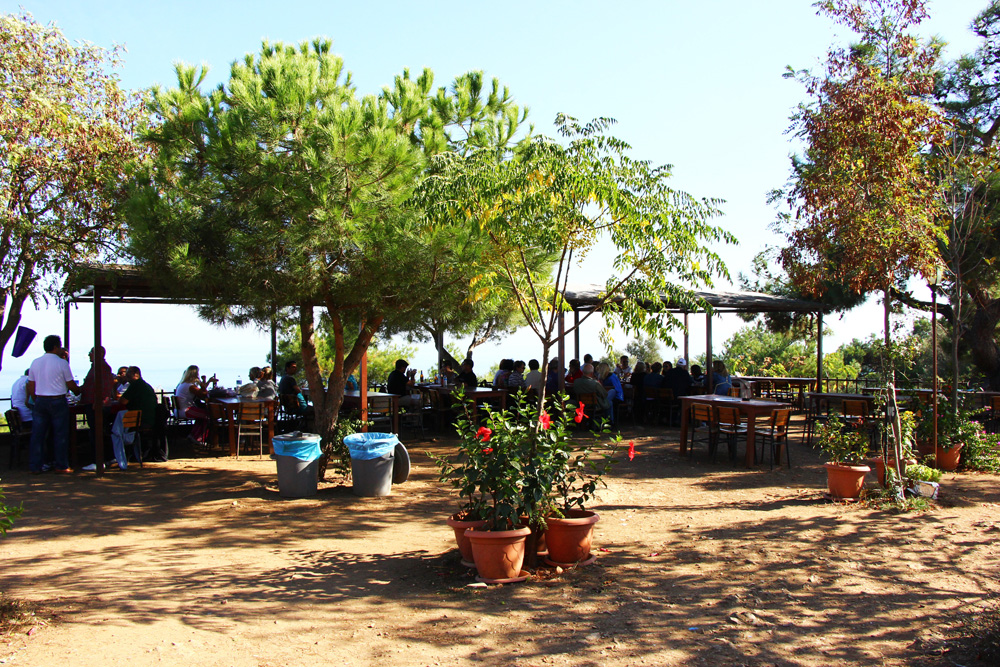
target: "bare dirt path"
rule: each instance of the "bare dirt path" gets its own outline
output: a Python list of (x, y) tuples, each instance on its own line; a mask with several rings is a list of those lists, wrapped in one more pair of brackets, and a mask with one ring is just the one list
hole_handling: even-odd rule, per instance
[(289, 500), (278, 496), (273, 460), (190, 458), (109, 475), (31, 476), (15, 470), (2, 477), (8, 500), (23, 501), (26, 513), (0, 545), (0, 591), (37, 603), (42, 623), (1, 639), (0, 664), (71, 667), (77, 665), (469, 665), (918, 665), (987, 664), (954, 650), (956, 612), (988, 604), (1000, 590), (1000, 477), (946, 474), (941, 505), (929, 512), (904, 515), (832, 504), (822, 500), (825, 476), (815, 452), (793, 444), (794, 469), (755, 470), (677, 457), (676, 430), (660, 437), (641, 431), (634, 433), (639, 456), (616, 467), (594, 507), (600, 514), (597, 564), (557, 576), (550, 570), (524, 584), (477, 589), (458, 559), (450, 530), (442, 522), (455, 505), (423, 451), (449, 452), (448, 439), (408, 442), (414, 464), (411, 479), (386, 498), (355, 498), (344, 484), (324, 484), (316, 498)]

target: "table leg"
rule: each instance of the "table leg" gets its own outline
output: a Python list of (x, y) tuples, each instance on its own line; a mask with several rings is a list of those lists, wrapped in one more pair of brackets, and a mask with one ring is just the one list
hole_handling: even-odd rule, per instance
[(230, 456), (233, 457), (237, 456), (237, 434), (235, 420), (236, 422), (235, 415), (237, 408), (227, 404), (226, 409), (228, 428), (229, 442)]
[(690, 405), (683, 402), (681, 402), (681, 414), (680, 437), (680, 447), (679, 452), (681, 456), (685, 455), (687, 450), (687, 439), (689, 424)]
[(752, 468), (755, 464), (755, 455), (756, 443), (755, 439), (756, 421), (756, 414), (751, 410), (747, 415), (747, 430), (746, 432), (747, 442), (745, 458), (745, 467)]

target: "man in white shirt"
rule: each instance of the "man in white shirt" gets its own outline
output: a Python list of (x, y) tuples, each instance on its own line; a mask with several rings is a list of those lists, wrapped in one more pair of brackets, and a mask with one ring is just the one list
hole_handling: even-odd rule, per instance
[(74, 379), (68, 363), (62, 356), (61, 338), (51, 334), (43, 342), (44, 354), (32, 362), (28, 372), (27, 395), (34, 398), (32, 435), (29, 452), (29, 469), (35, 474), (43, 472), (43, 450), (50, 428), (53, 434), (54, 452), (54, 468), (56, 473), (71, 473), (68, 460), (68, 443), (69, 411), (66, 395), (68, 390), (80, 395), (81, 389)]
[(31, 409), (27, 404), (27, 395), (28, 369), (25, 373), (16, 380), (12, 387), (11, 394), (12, 407), (18, 410), (23, 423), (30, 424), (32, 420), (32, 413)]

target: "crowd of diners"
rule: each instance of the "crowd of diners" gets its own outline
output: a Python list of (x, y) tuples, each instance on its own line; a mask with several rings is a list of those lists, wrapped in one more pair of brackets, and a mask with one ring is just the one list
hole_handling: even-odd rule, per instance
[[(588, 353), (582, 360), (571, 359), (566, 370), (561, 367), (559, 359), (550, 360), (544, 374), (537, 359), (524, 360), (502, 359), (491, 382), (486, 378), (480, 379), (474, 372), (474, 362), (471, 358), (463, 361), (456, 371), (452, 360), (444, 361), (439, 375), (431, 384), (461, 385), (469, 388), (488, 386), (494, 389), (540, 393), (544, 387), (546, 395), (553, 395), (563, 389), (572, 397), (582, 394), (594, 394), (599, 413), (613, 418), (617, 402), (631, 400), (637, 415), (643, 414), (645, 402), (652, 397), (652, 389), (669, 388), (676, 399), (682, 396), (707, 393), (728, 394), (733, 386), (724, 361), (714, 360), (712, 376), (706, 375), (698, 364), (689, 366), (683, 357), (674, 361), (638, 362), (633, 366), (625, 355), (613, 366), (607, 362), (596, 362)], [(422, 399), (414, 391), (417, 384), (416, 369), (410, 369), (407, 360), (399, 359), (388, 378), (386, 392), (400, 396), (400, 406), (418, 405)]]

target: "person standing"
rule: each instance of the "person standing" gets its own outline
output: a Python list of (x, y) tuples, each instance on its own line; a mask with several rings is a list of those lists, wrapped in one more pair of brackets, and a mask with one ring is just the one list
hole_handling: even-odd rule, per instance
[(60, 336), (50, 335), (43, 340), (44, 354), (32, 362), (28, 372), (27, 395), (34, 400), (32, 411), (32, 435), (29, 452), (29, 469), (34, 474), (43, 472), (43, 449), (50, 430), (53, 435), (55, 473), (71, 473), (68, 458), (69, 407), (66, 396), (68, 390), (80, 395), (81, 389), (74, 379), (68, 363), (61, 355), (63, 351)]
[[(95, 425), (95, 410), (99, 409), (103, 410), (103, 425), (108, 428), (113, 421), (117, 406), (115, 402), (117, 398), (116, 377), (110, 366), (106, 361), (106, 349), (101, 345), (100, 350), (101, 363), (97, 366), (95, 354), (98, 348), (92, 348), (89, 354), (91, 367), (81, 387), (81, 394), (79, 406), (83, 409), (89, 432), (89, 441), (94, 453), (94, 462), (104, 459), (104, 442), (103, 433), (97, 435)], [(102, 394), (99, 398), (96, 394), (96, 380), (95, 369), (100, 374)]]

